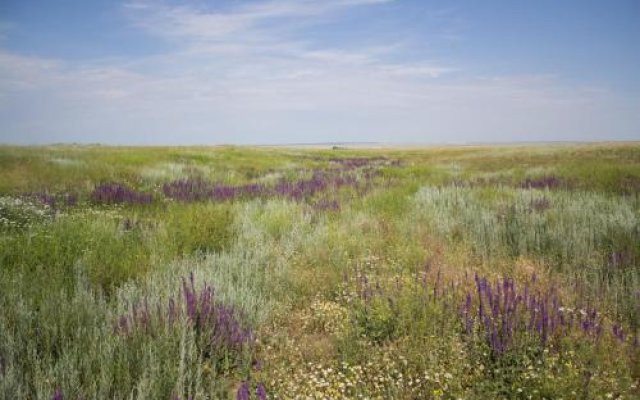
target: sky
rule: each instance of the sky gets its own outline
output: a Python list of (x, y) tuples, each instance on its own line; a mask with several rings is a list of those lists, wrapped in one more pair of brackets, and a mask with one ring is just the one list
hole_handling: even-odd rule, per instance
[(551, 141), (640, 140), (640, 0), (549, 0), (527, 1), (499, 0), (188, 0), (111, 0), (1, 0), (0, 5), (0, 143), (23, 144), (72, 143), (130, 144), (134, 145), (261, 144), (361, 142), (445, 144)]

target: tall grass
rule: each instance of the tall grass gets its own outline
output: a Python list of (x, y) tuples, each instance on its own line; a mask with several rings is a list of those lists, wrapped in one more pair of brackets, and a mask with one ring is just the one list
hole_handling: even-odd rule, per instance
[(121, 148), (57, 146), (37, 148), (0, 147), (0, 398), (87, 398), (104, 399), (343, 398), (632, 398), (640, 394), (640, 269), (640, 205), (636, 189), (640, 171), (637, 144), (500, 148), (272, 149), (229, 147), (203, 148)]

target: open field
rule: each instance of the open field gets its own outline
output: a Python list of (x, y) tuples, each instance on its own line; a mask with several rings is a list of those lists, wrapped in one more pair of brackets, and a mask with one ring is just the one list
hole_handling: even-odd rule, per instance
[(94, 146), (0, 147), (0, 399), (285, 399), (289, 398), (452, 399), (627, 399), (640, 398), (640, 149), (638, 143), (527, 146), (482, 146), (427, 148), (311, 148), (191, 147), (121, 148)]

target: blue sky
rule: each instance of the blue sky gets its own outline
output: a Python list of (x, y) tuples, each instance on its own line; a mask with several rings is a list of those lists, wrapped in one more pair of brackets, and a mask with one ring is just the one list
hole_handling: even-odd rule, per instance
[(148, 144), (287, 143), (343, 141), (405, 143), (450, 143), (569, 140), (640, 140), (640, 4), (637, 0), (443, 1), (413, 0), (384, 0), (146, 1), (29, 1), (5, 0), (0, 3), (0, 143), (98, 142), (112, 144)]

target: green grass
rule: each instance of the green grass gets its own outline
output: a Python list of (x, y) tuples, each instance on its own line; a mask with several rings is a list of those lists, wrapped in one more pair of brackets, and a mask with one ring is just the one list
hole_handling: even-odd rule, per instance
[[(0, 398), (50, 399), (58, 388), (66, 398), (127, 399), (233, 399), (240, 384), (265, 385), (270, 398), (425, 398), (470, 399), (637, 398), (640, 394), (640, 348), (633, 343), (640, 333), (640, 144), (623, 143), (532, 146), (348, 149), (217, 147), (158, 147), (150, 148), (87, 146), (0, 147)], [(508, 351), (495, 352), (477, 317), (474, 331), (468, 332), (460, 313), (468, 293), (475, 293), (474, 274), (492, 279), (511, 277), (521, 286), (536, 276), (532, 291), (554, 290), (563, 306), (579, 316), (595, 306), (602, 331), (597, 338), (584, 333), (578, 323), (549, 346), (520, 326)], [(299, 200), (272, 194), (226, 201), (181, 202), (164, 197), (161, 185), (175, 180), (194, 179), (230, 185), (261, 183), (271, 188), (282, 179), (292, 182), (312, 177), (314, 171), (344, 168), (335, 158), (371, 158), (379, 161), (341, 172), (358, 180), (359, 187), (330, 188)], [(187, 310), (183, 284), (192, 275), (197, 292), (211, 285), (216, 303), (232, 309), (240, 325), (253, 331), (256, 339), (240, 350), (229, 345), (213, 346), (201, 326), (181, 313), (174, 325), (166, 322), (170, 300)], [(114, 181), (154, 195), (153, 204), (97, 205), (89, 199), (95, 185)], [(120, 317), (149, 305), (151, 321), (124, 335), (118, 327)], [(557, 188), (526, 189), (522, 182), (552, 177), (562, 184)], [(67, 192), (78, 195), (77, 206), (61, 206)], [(48, 207), (38, 195), (56, 195), (58, 207)], [(319, 208), (321, 201), (335, 201), (336, 207)], [(623, 341), (615, 336), (613, 328), (624, 330)]]

